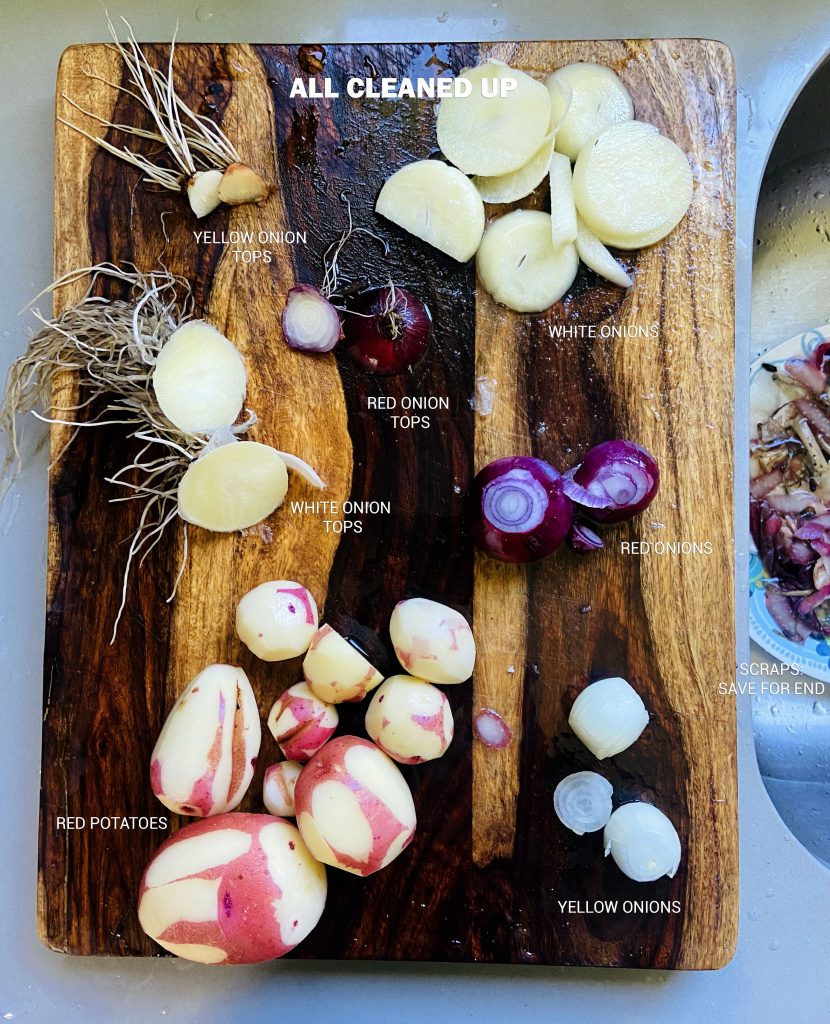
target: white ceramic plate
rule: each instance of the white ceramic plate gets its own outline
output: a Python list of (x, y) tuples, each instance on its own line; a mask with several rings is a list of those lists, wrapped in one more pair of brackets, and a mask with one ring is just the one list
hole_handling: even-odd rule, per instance
[[(830, 638), (809, 637), (803, 644), (797, 644), (785, 638), (766, 608), (763, 582), (768, 576), (754, 547), (750, 555), (749, 612), (750, 635), (761, 648), (788, 665), (798, 666), (802, 673), (813, 678), (830, 683)], [(786, 400), (772, 378), (772, 374), (763, 368), (763, 364), (781, 365), (788, 357), (809, 355), (820, 343), (830, 340), (830, 324), (806, 332), (771, 348), (752, 364), (750, 374), (750, 431), (754, 432), (755, 425), (765, 419)]]

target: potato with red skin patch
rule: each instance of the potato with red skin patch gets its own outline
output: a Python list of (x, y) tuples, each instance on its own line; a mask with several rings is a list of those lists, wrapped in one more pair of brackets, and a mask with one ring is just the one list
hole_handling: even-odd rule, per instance
[(182, 692), (166, 719), (151, 756), (150, 772), (152, 789), (157, 798), (173, 812), (185, 815), (203, 817), (228, 812), (238, 806), (250, 785), (261, 743), (261, 728), (257, 702), (243, 669), (226, 665), (210, 665), (196, 676)]
[(305, 763), (334, 734), (340, 718), (335, 706), (319, 699), (304, 681), (287, 688), (274, 704), (267, 719), (268, 727), (286, 758)]
[(377, 687), (382, 681), (382, 675), (365, 657), (340, 634), (325, 623), (315, 634), (303, 663), (303, 671), (305, 679), (313, 693), (322, 701), (332, 704), (362, 700), (368, 692)]
[(415, 807), (407, 784), (395, 763), (372, 742), (353, 736), (344, 736), (332, 740), (319, 750), (301, 772), (294, 794), (297, 823), (306, 845), (317, 860), (357, 875), (367, 876), (390, 864), (411, 843), (416, 827)]
[(263, 782), (263, 802), (268, 812), (274, 815), (282, 817), (295, 817), (294, 792), (297, 779), (303, 767), (297, 760), (286, 760), (271, 765), (266, 770)]
[(206, 964), (251, 964), (274, 959), (288, 953), (316, 926), (325, 906), (327, 887), (325, 868), (312, 857), (295, 826), (281, 818), (264, 814), (227, 813), (187, 825), (165, 841), (146, 866), (140, 887), (137, 913), (142, 929), (162, 947), (183, 958)]
[(392, 614), (390, 622), (390, 634), (397, 658), (409, 674), (434, 683), (445, 685), (462, 683), (471, 677), (475, 661), (476, 649), (472, 631), (464, 616), (448, 606), (423, 598), (412, 598), (398, 603)]
[(374, 694), (365, 717), (365, 726), (368, 734), (378, 747), (400, 764), (416, 764), (441, 757), (446, 751), (454, 735), (454, 725), (452, 711), (446, 696), (431, 683), (406, 675), (394, 675), (385, 680)]
[(308, 650), (318, 626), (318, 610), (313, 595), (302, 584), (287, 580), (277, 580), (263, 583), (246, 593), (238, 603), (236, 611), (236, 633), (253, 654), (264, 661), (275, 662), (295, 657), (304, 653)]

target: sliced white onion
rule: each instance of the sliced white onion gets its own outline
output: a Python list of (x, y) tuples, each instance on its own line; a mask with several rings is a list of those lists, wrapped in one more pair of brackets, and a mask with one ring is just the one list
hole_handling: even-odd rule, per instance
[(620, 870), (630, 878), (640, 882), (651, 882), (665, 875), (671, 878), (676, 874), (681, 858), (681, 846), (679, 837), (673, 823), (657, 808), (642, 801), (622, 805), (612, 814), (604, 831), (604, 848), (606, 857), (610, 853)]
[(326, 489), (326, 484), (312, 467), (298, 456), (278, 450), (279, 455), (288, 468), (296, 472), (314, 487), (318, 489)]
[(162, 346), (152, 376), (152, 384), (160, 408), (169, 421), (185, 433), (208, 433), (219, 427), (234, 423), (243, 406), (247, 384), (247, 373), (242, 357), (233, 344), (213, 326), (201, 320), (192, 320), (179, 327)]
[(221, 445), (190, 464), (178, 486), (178, 513), (185, 521), (216, 532), (232, 532), (252, 526), (266, 518), (282, 504), (288, 489), (288, 476), (285, 462), (274, 449), (258, 442), (244, 441)]
[(562, 823), (577, 835), (594, 832), (605, 827), (611, 817), (613, 786), (602, 776), (592, 771), (583, 771), (572, 774), (561, 780), (555, 789), (553, 799), (555, 812)]
[(611, 677), (594, 682), (581, 692), (574, 702), (568, 719), (570, 727), (587, 748), (600, 760), (621, 753), (637, 740), (648, 723), (649, 715), (640, 697), (627, 681), (619, 677)]

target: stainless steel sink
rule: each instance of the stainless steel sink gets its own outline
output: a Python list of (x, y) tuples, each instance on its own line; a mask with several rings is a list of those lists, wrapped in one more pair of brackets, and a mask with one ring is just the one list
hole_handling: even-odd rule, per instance
[[(817, 71), (793, 106), (772, 151), (761, 188), (755, 225), (752, 308), (752, 357), (801, 332), (830, 322), (830, 99), (830, 61)], [(785, 824), (809, 852), (830, 868), (830, 684), (823, 693), (795, 693), (794, 676), (784, 675), (792, 692), (754, 697), (752, 711), (756, 754), (766, 789)], [(753, 661), (771, 663), (774, 659), (753, 646)]]

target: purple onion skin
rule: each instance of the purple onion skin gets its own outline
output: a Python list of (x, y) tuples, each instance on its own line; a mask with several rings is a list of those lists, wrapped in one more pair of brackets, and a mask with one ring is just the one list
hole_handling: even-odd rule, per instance
[(568, 540), (571, 547), (577, 552), (582, 554), (592, 552), (600, 549), (604, 547), (604, 543), (597, 533), (583, 523), (574, 523), (569, 533)]
[(396, 286), (393, 297), (391, 287), (372, 288), (359, 294), (351, 301), (343, 319), (346, 355), (358, 366), (367, 372), (378, 375), (390, 375), (399, 373), (417, 364), (427, 351), (432, 335), (432, 319), (428, 307), (411, 292)]
[[(284, 338), (289, 347), (298, 351), (313, 352), (327, 352), (332, 350), (343, 337), (342, 328), (337, 311), (323, 294), (316, 287), (306, 284), (296, 284), (287, 293), (285, 306), (282, 314), (281, 323)], [(308, 339), (294, 322), (292, 308), (294, 302), (301, 296), (305, 296), (318, 303), (321, 309), (327, 313), (329, 320), (327, 335), (322, 341), (318, 338), (309, 343)]]
[[(485, 466), (474, 478), (468, 498), (467, 513), (467, 524), (474, 541), (486, 554), (500, 561), (511, 563), (527, 563), (547, 557), (561, 545), (569, 533), (573, 517), (573, 507), (569, 498), (563, 493), (561, 476), (555, 468), (542, 460), (527, 456), (516, 456), (498, 459)], [(541, 515), (531, 528), (525, 530), (509, 531), (492, 522), (485, 512), (485, 500), (492, 486), (510, 485), (513, 479), (507, 475), (522, 470), (537, 486), (536, 494), (541, 506)]]
[(590, 449), (574, 474), (574, 481), (586, 488), (617, 471), (624, 476), (632, 473), (644, 482), (643, 492), (633, 501), (615, 502), (605, 508), (584, 508), (584, 514), (595, 522), (604, 523), (617, 523), (631, 519), (650, 505), (658, 491), (660, 479), (659, 467), (651, 454), (644, 448), (631, 441), (623, 440), (610, 440), (599, 444)]

